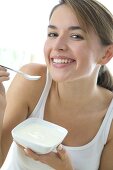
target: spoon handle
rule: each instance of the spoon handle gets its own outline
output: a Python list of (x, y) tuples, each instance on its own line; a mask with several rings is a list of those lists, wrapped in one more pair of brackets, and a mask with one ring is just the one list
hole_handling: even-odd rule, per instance
[(18, 70), (17, 70), (10, 68), (6, 66), (0, 65), (0, 66), (10, 70), (18, 73), (20, 71)]
[(6, 66), (0, 65), (0, 66), (15, 72), (20, 74), (24, 76), (24, 78), (28, 79), (29, 80), (36, 80), (40, 79), (41, 76), (36, 76), (30, 75), (19, 70), (17, 70), (10, 68)]

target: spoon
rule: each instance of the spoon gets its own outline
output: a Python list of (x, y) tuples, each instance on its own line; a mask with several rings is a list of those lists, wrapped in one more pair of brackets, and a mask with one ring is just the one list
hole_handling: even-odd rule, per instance
[(0, 65), (0, 66), (15, 72), (20, 74), (21, 75), (25, 78), (29, 80), (39, 80), (41, 76), (36, 76), (30, 75), (19, 70), (17, 70), (10, 68), (6, 66)]

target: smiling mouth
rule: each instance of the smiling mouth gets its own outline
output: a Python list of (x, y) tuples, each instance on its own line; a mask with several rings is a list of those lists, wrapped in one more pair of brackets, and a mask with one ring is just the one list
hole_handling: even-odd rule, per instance
[(57, 58), (54, 59), (53, 57), (52, 62), (55, 64), (69, 64), (75, 61), (76, 60), (70, 59), (55, 59)]

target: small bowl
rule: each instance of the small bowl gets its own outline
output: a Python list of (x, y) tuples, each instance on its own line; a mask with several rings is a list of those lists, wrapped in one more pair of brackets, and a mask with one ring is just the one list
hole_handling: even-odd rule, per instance
[(45, 154), (55, 150), (55, 149), (64, 139), (68, 132), (66, 129), (60, 126), (44, 120), (37, 118), (29, 118), (24, 121), (16, 126), (12, 131), (12, 136), (14, 140), (15, 141), (19, 144), (25, 147), (25, 148), (29, 148), (35, 152), (39, 154)]

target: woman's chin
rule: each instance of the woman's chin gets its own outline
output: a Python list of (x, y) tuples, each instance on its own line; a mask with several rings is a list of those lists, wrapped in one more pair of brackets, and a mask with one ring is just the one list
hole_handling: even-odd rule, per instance
[(68, 81), (68, 77), (67, 79), (64, 75), (58, 75), (54, 74), (56, 75), (52, 74), (51, 75), (52, 79), (57, 82), (64, 82)]

